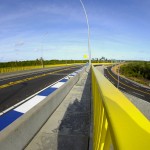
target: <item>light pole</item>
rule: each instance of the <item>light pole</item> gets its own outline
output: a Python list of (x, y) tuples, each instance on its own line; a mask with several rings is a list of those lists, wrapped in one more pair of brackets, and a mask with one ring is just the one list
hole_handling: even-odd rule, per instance
[(80, 2), (83, 8), (85, 15), (87, 24), (88, 32), (88, 46), (89, 60), (89, 64), (91, 67), (91, 56), (90, 43), (90, 30), (88, 18), (86, 10), (84, 5), (82, 1), (83, 0), (80, 0)]
[(44, 68), (44, 64), (43, 51), (43, 43), (44, 39), (48, 33), (47, 31), (43, 36), (42, 38), (41, 47), (41, 62), (42, 68)]
[(120, 66), (118, 64), (118, 81), (117, 88), (119, 88), (119, 72)]

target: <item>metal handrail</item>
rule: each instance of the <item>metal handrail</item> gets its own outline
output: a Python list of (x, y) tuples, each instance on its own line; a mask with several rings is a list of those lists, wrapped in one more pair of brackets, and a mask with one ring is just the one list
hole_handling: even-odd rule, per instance
[(112, 149), (112, 147), (116, 150), (149, 150), (150, 148), (150, 123), (147, 119), (129, 100), (116, 88), (93, 66), (92, 67), (92, 85), (93, 107), (93, 150), (101, 150), (106, 149), (104, 150)]

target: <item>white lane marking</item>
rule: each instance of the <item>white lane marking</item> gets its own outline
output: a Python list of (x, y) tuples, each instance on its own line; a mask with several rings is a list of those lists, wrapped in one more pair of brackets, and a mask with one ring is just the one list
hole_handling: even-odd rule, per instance
[(144, 89), (149, 92), (150, 92), (150, 90), (148, 89)]
[(130, 83), (126, 80), (125, 81), (126, 83)]
[[(61, 78), (61, 79), (53, 83), (39, 91), (30, 96), (16, 104), (7, 109), (3, 111), (0, 115), (0, 117), (2, 113), (3, 114), (9, 111), (14, 108), (15, 108), (19, 105), (20, 105), (25, 102), (29, 100), (33, 97), (35, 96), (46, 89), (54, 85), (63, 79), (65, 78)], [(69, 77), (64, 77), (67, 79), (69, 79)]]
[(72, 75), (67, 76), (70, 78), (75, 77)]
[(70, 78), (68, 77), (63, 78), (68, 80)]
[(132, 92), (133, 93), (138, 95), (144, 97), (144, 95), (138, 94), (140, 93)]
[(74, 73), (70, 74), (75, 76), (77, 74), (78, 73)]
[(132, 84), (134, 86), (139, 87), (141, 87), (135, 84)]
[(45, 96), (40, 96), (38, 95), (34, 97), (20, 106), (13, 110), (23, 113), (26, 113), (28, 111), (32, 108), (39, 103), (45, 98), (47, 97)]
[[(50, 87), (51, 87), (63, 79), (70, 79), (70, 77), (74, 77), (75, 76), (71, 76), (67, 75), (69, 76), (64, 77), (53, 83), (39, 91), (30, 96), (23, 100), (12, 106), (5, 110), (0, 113), (0, 116), (9, 111), (15, 108), (18, 108), (16, 107), (23, 104), (21, 103), (26, 103), (24, 102), (28, 101), (39, 93)], [(80, 69), (78, 72), (82, 71), (84, 69)], [(62, 81), (61, 83), (63, 83)], [(65, 82), (64, 81), (64, 83), (65, 83)]]
[(112, 81), (111, 82), (112, 84), (116, 84)]
[(121, 86), (118, 87), (121, 88), (125, 90), (125, 88)]

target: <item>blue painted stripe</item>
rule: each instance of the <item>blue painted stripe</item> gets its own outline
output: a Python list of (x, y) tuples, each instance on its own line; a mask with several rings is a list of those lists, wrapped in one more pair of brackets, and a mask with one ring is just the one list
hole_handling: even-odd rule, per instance
[(58, 82), (67, 82), (69, 80), (67, 79), (63, 79)]
[[(0, 131), (1, 131), (13, 122), (24, 114), (24, 113), (19, 112), (14, 110), (10, 110), (10, 111), (6, 113), (1, 116), (0, 117)], [(41, 96), (47, 96), (54, 92), (57, 88), (54, 88), (50, 87), (42, 91), (37, 95)], [(77, 71), (69, 75), (70, 76), (75, 76), (77, 73), (78, 72), (82, 71), (80, 70)], [(58, 82), (66, 82), (70, 79), (63, 79)]]
[(13, 110), (10, 111), (1, 116), (0, 117), (0, 131), (7, 127), (7, 126), (13, 122), (18, 118), (24, 114)]
[(52, 87), (48, 88), (38, 94), (38, 95), (43, 96), (47, 96), (56, 90), (58, 88), (50, 88)]

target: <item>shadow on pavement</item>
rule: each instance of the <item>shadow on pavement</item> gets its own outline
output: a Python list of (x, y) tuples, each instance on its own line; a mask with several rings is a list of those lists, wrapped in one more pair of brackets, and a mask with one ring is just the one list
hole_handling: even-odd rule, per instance
[[(72, 96), (71, 101), (74, 103), (69, 104), (69, 105), (62, 120), (61, 121), (59, 128), (57, 130), (58, 136), (57, 140), (58, 144), (57, 150), (87, 150), (89, 145), (90, 119), (91, 93), (91, 76), (88, 72), (87, 81), (85, 77), (81, 78), (74, 88), (75, 88), (74, 93), (72, 93)], [(82, 95), (78, 96), (79, 94), (77, 93), (81, 93), (82, 89), (83, 91)], [(85, 83), (85, 87), (84, 85)]]

